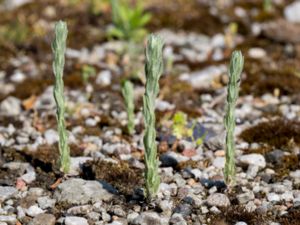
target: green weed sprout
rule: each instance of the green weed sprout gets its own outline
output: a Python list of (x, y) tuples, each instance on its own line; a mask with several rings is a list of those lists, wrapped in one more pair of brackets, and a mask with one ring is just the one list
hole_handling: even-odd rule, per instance
[(133, 134), (134, 132), (134, 89), (133, 85), (129, 80), (125, 80), (122, 84), (122, 94), (124, 98), (127, 112), (128, 121), (127, 125), (129, 134)]
[(52, 44), (52, 49), (54, 56), (53, 66), (53, 70), (55, 77), (54, 92), (54, 96), (57, 108), (57, 118), (59, 138), (59, 143), (60, 161), (59, 159), (60, 168), (64, 173), (68, 173), (70, 165), (70, 153), (68, 143), (68, 139), (67, 132), (65, 126), (65, 120), (64, 116), (65, 110), (64, 91), (63, 74), (65, 59), (65, 54), (67, 34), (68, 32), (66, 22), (60, 21), (55, 24), (55, 38)]
[(157, 149), (155, 141), (156, 137), (155, 123), (156, 119), (155, 114), (155, 100), (158, 94), (159, 90), (159, 80), (161, 75), (163, 71), (163, 62), (162, 49), (164, 44), (161, 38), (151, 34), (148, 38), (145, 56), (146, 58), (145, 66), (146, 82), (145, 93), (143, 97), (143, 112), (145, 124), (144, 144), (145, 150), (145, 177), (146, 195), (149, 201), (155, 196), (158, 190), (160, 182), (160, 178), (158, 172), (158, 165), (159, 161), (157, 158)]
[(124, 0), (111, 0), (112, 14), (113, 27), (108, 30), (108, 36), (118, 38), (118, 39), (138, 41), (142, 39), (147, 34), (147, 30), (143, 27), (151, 20), (151, 15), (148, 13), (144, 13), (144, 8), (141, 0), (136, 0), (136, 6), (132, 7), (128, 1)]
[(224, 118), (224, 124), (227, 132), (226, 135), (226, 157), (224, 174), (225, 176), (225, 182), (230, 185), (233, 185), (235, 182), (235, 143), (234, 139), (235, 121), (235, 107), (239, 92), (240, 79), (243, 68), (244, 63), (244, 59), (240, 51), (234, 51), (232, 54), (229, 69), (229, 82), (227, 88), (227, 99), (226, 114)]
[(82, 68), (82, 77), (84, 84), (87, 84), (89, 80), (89, 78), (94, 76), (96, 75), (96, 71), (94, 67), (89, 65), (84, 65)]
[(270, 12), (271, 11), (273, 6), (272, 5), (272, 0), (263, 0), (263, 10), (266, 12)]

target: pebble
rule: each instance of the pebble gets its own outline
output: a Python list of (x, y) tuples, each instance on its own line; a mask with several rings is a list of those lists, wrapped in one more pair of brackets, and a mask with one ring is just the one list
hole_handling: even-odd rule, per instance
[(10, 78), (11, 81), (16, 83), (20, 83), (25, 80), (26, 76), (25, 74), (20, 71), (16, 70), (18, 71), (15, 71), (14, 75), (13, 73), (12, 76)]
[(293, 178), (296, 179), (300, 179), (300, 170), (294, 170), (296, 171), (291, 171), (289, 175)]
[(103, 201), (108, 201), (112, 199), (113, 195), (106, 189), (103, 186), (100, 182), (96, 181), (89, 181), (77, 178), (72, 178), (64, 182), (59, 185), (58, 186), (54, 194), (55, 199), (59, 202), (65, 202), (71, 204), (78, 204), (76, 205), (83, 204), (87, 204), (90, 202), (95, 202), (105, 200)]
[(85, 218), (81, 217), (69, 216), (65, 218), (65, 225), (88, 225), (88, 221)]
[(111, 71), (107, 70), (103, 70), (105, 71), (101, 71), (97, 76), (96, 80), (96, 84), (98, 84), (102, 86), (109, 86), (111, 84), (112, 76)]
[(223, 169), (225, 165), (225, 157), (216, 157), (213, 161), (213, 163), (212, 163), (214, 167), (216, 167), (218, 169)]
[(253, 192), (251, 191), (237, 195), (237, 198), (239, 202), (239, 204), (245, 204), (251, 200), (253, 200), (255, 197)]
[(137, 218), (133, 220), (132, 224), (135, 225), (145, 225), (149, 224), (149, 221), (151, 221), (151, 224), (160, 225), (167, 225), (166, 221), (164, 221), (162, 217), (157, 213), (156, 212), (152, 212), (148, 211), (149, 212), (142, 212)]
[(0, 215), (0, 222), (4, 222), (10, 225), (15, 225), (17, 220), (16, 217), (16, 215), (6, 215), (8, 216), (4, 215)]
[(182, 155), (178, 153), (171, 151), (173, 152), (168, 152), (163, 154), (160, 156), (161, 166), (164, 167), (176, 167), (178, 163), (188, 161), (189, 158)]
[(260, 154), (252, 153), (254, 154), (249, 154), (243, 155), (239, 157), (239, 161), (243, 164), (252, 165), (256, 165), (260, 167), (261, 168), (265, 168), (266, 166), (266, 162), (264, 156)]
[(26, 214), (32, 217), (38, 216), (37, 215), (45, 212), (45, 211), (41, 209), (38, 205), (33, 205), (31, 206), (27, 209), (25, 209)]
[(127, 219), (128, 223), (131, 223), (140, 215), (136, 212), (131, 212), (133, 213), (129, 213), (127, 216)]
[(285, 7), (284, 11), (284, 15), (286, 19), (290, 22), (296, 23), (300, 23), (300, 14), (299, 16), (300, 8), (300, 1), (295, 1), (289, 5)]
[(44, 197), (40, 197), (37, 199), (38, 205), (39, 203), (40, 208), (45, 209), (50, 208), (54, 208), (56, 201), (55, 199), (51, 199), (49, 196), (42, 196)]
[(247, 223), (243, 222), (239, 222), (235, 223), (235, 225), (247, 225)]
[(70, 175), (75, 176), (80, 174), (81, 172), (81, 165), (82, 165), (86, 162), (93, 159), (92, 157), (71, 157), (70, 165), (70, 169), (68, 173)]
[(47, 225), (55, 225), (56, 219), (54, 215), (50, 214), (47, 214), (43, 213), (41, 214), (40, 214), (35, 217), (34, 217), (32, 221), (30, 221), (29, 225), (42, 225), (40, 224)]
[(264, 49), (260, 48), (252, 48), (250, 49), (249, 49), (248, 53), (249, 57), (253, 58), (254, 59), (261, 59), (266, 57), (266, 51)]
[(22, 110), (21, 107), (21, 101), (17, 98), (10, 96), (3, 100), (0, 105), (0, 114), (2, 114), (12, 116), (16, 116), (20, 114)]
[(7, 186), (0, 186), (0, 203), (8, 199), (12, 198), (16, 196), (18, 192), (16, 188)]
[(56, 131), (52, 129), (49, 129), (45, 131), (44, 135), (46, 142), (48, 145), (52, 145), (59, 141), (59, 137), (57, 131)]
[(230, 201), (228, 197), (224, 194), (218, 193), (214, 193), (210, 195), (207, 199), (207, 203), (209, 206), (226, 207), (230, 205)]
[(178, 213), (174, 213), (171, 218), (170, 220), (170, 224), (175, 225), (187, 225), (187, 223), (183, 217), (182, 214)]
[(280, 200), (280, 195), (279, 195), (275, 193), (271, 192), (272, 193), (268, 193), (267, 196), (268, 201), (272, 202), (273, 203), (279, 202)]

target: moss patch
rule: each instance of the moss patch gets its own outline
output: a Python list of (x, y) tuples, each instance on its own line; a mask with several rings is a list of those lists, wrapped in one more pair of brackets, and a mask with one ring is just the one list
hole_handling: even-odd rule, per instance
[(122, 194), (129, 196), (133, 194), (134, 189), (138, 187), (142, 187), (143, 181), (142, 171), (138, 169), (130, 167), (130, 166), (127, 162), (121, 161), (117, 163), (110, 162), (102, 160), (97, 160), (88, 162), (83, 165), (83, 177), (86, 179), (93, 179), (102, 180), (110, 184), (118, 190)]
[(249, 143), (259, 143), (266, 144), (273, 147), (277, 148), (286, 147), (292, 142), (298, 145), (300, 144), (300, 122), (296, 121), (281, 119), (277, 119), (272, 121), (264, 122), (260, 123), (243, 131), (240, 135), (240, 139), (241, 138)]

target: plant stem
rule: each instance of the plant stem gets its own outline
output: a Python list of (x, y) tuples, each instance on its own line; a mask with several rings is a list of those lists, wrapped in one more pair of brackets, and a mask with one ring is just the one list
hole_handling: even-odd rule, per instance
[(238, 96), (239, 92), (240, 78), (244, 63), (244, 59), (240, 51), (234, 51), (232, 54), (230, 63), (229, 72), (229, 82), (227, 88), (227, 101), (226, 114), (224, 120), (224, 124), (227, 132), (226, 135), (226, 158), (224, 174), (225, 176), (225, 182), (229, 185), (235, 185), (235, 143), (234, 139), (235, 121), (235, 114), (234, 114), (236, 103)]
[(159, 90), (159, 79), (163, 71), (163, 58), (162, 54), (163, 42), (161, 38), (154, 35), (150, 35), (148, 39), (146, 51), (146, 62), (145, 66), (146, 80), (146, 84), (145, 93), (143, 97), (143, 112), (145, 123), (144, 145), (145, 147), (145, 177), (146, 193), (148, 200), (151, 200), (156, 194), (158, 190), (160, 182), (160, 178), (158, 172), (158, 165), (159, 161), (157, 158), (157, 148), (155, 140), (156, 139), (155, 120), (155, 100), (158, 94)]
[(57, 108), (57, 119), (59, 138), (59, 145), (60, 161), (59, 159), (60, 168), (64, 173), (68, 173), (70, 165), (70, 153), (68, 143), (68, 137), (67, 132), (65, 126), (65, 120), (64, 116), (65, 112), (64, 89), (63, 74), (65, 59), (65, 54), (67, 34), (68, 32), (66, 23), (62, 21), (58, 21), (55, 26), (55, 38), (52, 44), (52, 49), (54, 56), (53, 66), (53, 70), (55, 77), (54, 92), (54, 96)]

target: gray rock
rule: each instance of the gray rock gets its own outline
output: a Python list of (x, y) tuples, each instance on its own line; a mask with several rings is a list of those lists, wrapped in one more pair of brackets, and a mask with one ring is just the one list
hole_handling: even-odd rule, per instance
[(17, 220), (16, 215), (10, 215), (4, 216), (6, 215), (0, 215), (0, 222), (4, 222), (10, 225), (15, 225)]
[(251, 200), (253, 200), (255, 197), (253, 192), (251, 191), (237, 195), (237, 198), (239, 202), (239, 204), (245, 204)]
[(247, 173), (247, 177), (249, 178), (253, 178), (251, 179), (255, 178), (259, 170), (259, 167), (256, 165), (251, 164), (251, 165), (248, 166)]
[(103, 70), (105, 71), (101, 71), (97, 76), (96, 80), (96, 84), (98, 84), (102, 86), (107, 86), (111, 84), (112, 75), (110, 71), (108, 70)]
[(213, 161), (213, 166), (217, 168), (217, 169), (221, 169), (224, 168), (225, 164), (225, 157), (216, 157)]
[(296, 23), (300, 23), (300, 14), (299, 16), (300, 8), (300, 1), (294, 1), (293, 3), (285, 7), (284, 11), (284, 15), (286, 19), (290, 22)]
[(87, 220), (86, 219), (82, 217), (69, 216), (65, 218), (65, 225), (89, 225)]
[(296, 171), (291, 171), (289, 175), (293, 178), (296, 179), (300, 179), (300, 170), (294, 170)]
[(0, 222), (0, 225), (9, 225), (5, 222)]
[(175, 225), (187, 225), (187, 223), (183, 217), (180, 213), (174, 213), (171, 218), (170, 220), (170, 224)]
[(186, 218), (187, 217), (190, 215), (191, 215), (192, 211), (192, 207), (191, 204), (187, 204), (186, 203), (182, 204), (179, 204), (174, 210), (175, 213), (179, 213), (184, 217)]
[(16, 188), (12, 187), (0, 186), (0, 203), (10, 198), (11, 198), (15, 197), (18, 192)]
[(127, 215), (127, 220), (130, 224), (131, 223), (140, 215), (136, 212), (133, 212)]
[(164, 167), (176, 167), (178, 163), (188, 161), (189, 159), (189, 158), (178, 153), (172, 151), (170, 152), (165, 153), (160, 156), (161, 166)]
[(22, 111), (21, 106), (21, 101), (17, 98), (10, 96), (3, 100), (0, 105), (0, 114), (15, 116), (19, 115), (21, 112)]
[(260, 167), (261, 168), (265, 168), (266, 166), (266, 162), (264, 156), (260, 154), (252, 153), (254, 154), (248, 154), (240, 156), (239, 159), (240, 163), (248, 165), (256, 165)]
[(23, 5), (31, 2), (33, 0), (6, 0), (2, 3), (5, 10), (12, 10), (19, 7)]
[(80, 174), (81, 170), (81, 167), (80, 166), (85, 163), (85, 162), (94, 159), (91, 157), (71, 157), (70, 168), (69, 173), (67, 174), (75, 176)]
[(111, 220), (111, 216), (106, 212), (102, 212), (101, 215), (102, 220), (105, 222), (109, 222)]
[(228, 197), (224, 194), (218, 193), (214, 193), (210, 195), (207, 199), (207, 203), (209, 206), (226, 207), (230, 205), (230, 201)]
[(39, 197), (37, 200), (37, 201), (39, 205), (42, 209), (53, 208), (55, 206), (56, 200), (54, 199), (52, 199), (48, 196), (42, 196), (44, 197)]
[(160, 217), (158, 213), (154, 212), (142, 212), (137, 218), (133, 220), (132, 224), (137, 225), (147, 225), (151, 224), (160, 225), (166, 225), (169, 223), (165, 223), (161, 217)]
[(280, 195), (277, 194), (272, 192), (270, 193), (268, 193), (267, 196), (268, 201), (275, 203), (280, 201)]
[(247, 223), (243, 222), (239, 222), (235, 223), (235, 225), (247, 225)]
[(33, 220), (29, 222), (29, 225), (42, 225), (40, 224), (47, 225), (55, 225), (56, 219), (54, 215), (50, 214), (46, 214), (42, 213), (42, 214), (37, 215)]
[(72, 178), (60, 184), (57, 188), (54, 194), (55, 199), (59, 202), (65, 202), (69, 204), (79, 205), (80, 204), (86, 204), (90, 202), (94, 203), (98, 201), (103, 201), (101, 200), (107, 201), (111, 200), (113, 196), (109, 191), (105, 189), (101, 183), (96, 181), (87, 181), (82, 179), (76, 178)]
[(46, 212), (37, 206), (39, 205), (33, 205), (31, 206), (27, 209), (25, 209), (26, 214), (32, 217), (34, 217), (40, 214)]
[(52, 129), (49, 129), (45, 131), (44, 136), (48, 145), (52, 145), (57, 142), (58, 142), (59, 138), (57, 131), (56, 131)]
[(125, 217), (126, 216), (126, 212), (123, 210), (121, 206), (115, 205), (117, 206), (113, 206), (112, 211), (114, 215), (121, 217)]

